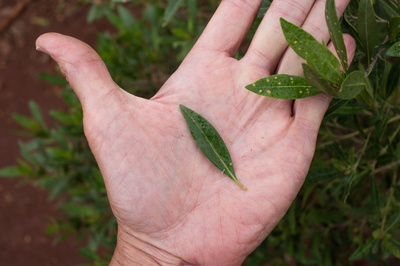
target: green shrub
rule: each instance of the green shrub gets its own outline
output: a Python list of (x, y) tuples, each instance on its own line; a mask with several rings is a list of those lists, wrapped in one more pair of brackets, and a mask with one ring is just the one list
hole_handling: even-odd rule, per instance
[[(350, 70), (362, 70), (368, 78), (366, 88), (358, 96), (336, 110), (342, 100), (333, 100), (330, 107), (331, 114), (326, 116), (321, 126), (317, 148), (313, 163), (301, 191), (284, 218), (262, 245), (247, 259), (247, 265), (259, 265), (266, 262), (272, 262), (277, 265), (297, 262), (302, 265), (337, 265), (348, 264), (352, 265), (354, 261), (362, 260), (369, 265), (392, 264), (400, 258), (400, 181), (399, 177), (400, 155), (400, 93), (399, 88), (400, 68), (399, 51), (392, 53), (388, 50), (399, 45), (400, 6), (398, 1), (374, 1), (373, 10), (376, 16), (370, 15), (363, 20), (359, 20), (367, 11), (369, 0), (351, 1), (342, 21), (342, 30), (353, 36), (357, 42), (357, 51)], [(368, 45), (373, 48), (367, 50)]]
[[(400, 93), (399, 86), (400, 68), (399, 51), (395, 48), (399, 41), (400, 1), (388, 0), (374, 1), (373, 10), (376, 16), (368, 16), (363, 21), (359, 20), (367, 10), (369, 0), (352, 0), (342, 20), (342, 30), (352, 35), (357, 41), (356, 55), (350, 69), (363, 71), (368, 79), (367, 88), (355, 99), (348, 101), (333, 101), (321, 127), (315, 157), (305, 183), (286, 215), (266, 240), (246, 260), (246, 265), (260, 265), (267, 262), (278, 265), (294, 264), (307, 265), (318, 265), (351, 264), (359, 260), (372, 265), (391, 264), (400, 257), (400, 179), (399, 175), (400, 155)], [(22, 158), (17, 165), (0, 170), (0, 175), (12, 177), (26, 176), (22, 179), (48, 189), (50, 200), (56, 199), (66, 219), (60, 220), (52, 218), (47, 231), (56, 235), (58, 241), (76, 233), (82, 238), (88, 237), (89, 243), (79, 252), (93, 260), (95, 264), (107, 264), (112, 253), (98, 256), (98, 246), (108, 247), (111, 253), (115, 246), (116, 229), (117, 225), (109, 207), (101, 175), (83, 134), (81, 106), (72, 90), (67, 87), (63, 92), (63, 98), (69, 107), (67, 112), (53, 110), (49, 112), (52, 124), (47, 126), (37, 105), (30, 101), (32, 116), (14, 115), (15, 120), (25, 128), (24, 134), (29, 133), (32, 140), (20, 144)], [(117, 30), (117, 34), (100, 33), (97, 50), (105, 62), (116, 82), (128, 91), (143, 97), (151, 97), (179, 64), (202, 31), (217, 5), (217, 1), (187, 1), (170, 1), (169, 7), (164, 1), (152, 1), (152, 4), (141, 3), (120, 5), (115, 1), (108, 1), (99, 6), (93, 4), (88, 16), (89, 21), (105, 16)], [(269, 1), (264, 1), (262, 10), (236, 58), (241, 58), (251, 37), (269, 5)], [(57, 84), (65, 84), (65, 80), (50, 75), (42, 74), (43, 78)], [(139, 9), (144, 11), (138, 16), (130, 15)]]

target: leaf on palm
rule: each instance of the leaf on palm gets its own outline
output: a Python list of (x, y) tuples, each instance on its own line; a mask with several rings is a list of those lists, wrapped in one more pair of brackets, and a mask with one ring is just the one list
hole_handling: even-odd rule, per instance
[(242, 189), (247, 190), (237, 179), (234, 170), (231, 157), (229, 152), (222, 138), (215, 128), (203, 117), (197, 113), (190, 109), (182, 105), (179, 105), (181, 111), (185, 119), (191, 133), (191, 134), (199, 148), (212, 163), (225, 174), (235, 181)]

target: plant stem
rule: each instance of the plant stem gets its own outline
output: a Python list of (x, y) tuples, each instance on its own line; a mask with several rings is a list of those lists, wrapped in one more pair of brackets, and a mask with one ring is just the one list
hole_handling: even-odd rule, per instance
[[(377, 53), (375, 57), (364, 74), (365, 78), (366, 76), (367, 78), (373, 69), (378, 59), (381, 55), (383, 51), (386, 48), (382, 47), (381, 47), (378, 53)], [(385, 39), (382, 43), (383, 44), (384, 44), (389, 40), (389, 36), (387, 35)]]
[(400, 165), (400, 160), (397, 160), (397, 161), (390, 163), (377, 169), (375, 169), (373, 173), (376, 174), (390, 169), (397, 166), (398, 165)]
[[(360, 131), (356, 131), (351, 133), (350, 133), (346, 135), (339, 137), (337, 139), (330, 141), (327, 142), (320, 145), (320, 147), (326, 146), (332, 143), (343, 140), (352, 138), (360, 134)], [(396, 115), (398, 116), (392, 117), (392, 118), (388, 120), (388, 124), (395, 122), (399, 120), (400, 120), (400, 115)], [(374, 126), (367, 128), (363, 130), (364, 133), (368, 133), (376, 127)]]

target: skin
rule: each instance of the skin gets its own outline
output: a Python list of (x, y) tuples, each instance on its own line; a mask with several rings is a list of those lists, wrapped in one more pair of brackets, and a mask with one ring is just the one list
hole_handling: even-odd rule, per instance
[[(304, 182), (313, 156), (320, 123), (331, 99), (324, 94), (300, 100), (290, 101), (261, 97), (246, 90), (244, 86), (261, 78), (277, 73), (302, 75), (301, 60), (287, 45), (280, 28), (279, 17), (301, 26), (318, 39), (328, 41), (329, 37), (324, 18), (325, 1), (295, 0), (275, 0), (265, 16), (244, 58), (239, 61), (233, 58), (257, 13), (262, 0), (223, 0), (201, 37), (179, 68), (150, 101), (128, 94), (114, 83), (100, 57), (87, 45), (73, 38), (54, 33), (43, 34), (36, 43), (39, 50), (49, 54), (58, 64), (83, 105), (85, 133), (103, 175), (112, 209), (118, 221), (118, 242), (111, 264), (116, 265), (171, 265), (239, 265), (268, 235), (284, 215)], [(184, 104), (202, 115), (215, 126), (229, 148), (238, 179), (249, 191), (244, 190), (210, 163), (196, 146), (179, 109), (179, 104)], [(344, 36), (350, 62), (354, 53), (356, 43), (348, 36)], [(337, 0), (338, 14), (342, 14), (349, 0)]]

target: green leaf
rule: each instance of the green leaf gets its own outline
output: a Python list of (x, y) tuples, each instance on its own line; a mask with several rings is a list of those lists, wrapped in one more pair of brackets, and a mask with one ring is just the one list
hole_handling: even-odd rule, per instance
[(29, 108), (35, 120), (36, 120), (43, 130), (47, 131), (48, 128), (41, 111), (39, 107), (36, 102), (32, 101), (29, 101)]
[(123, 31), (125, 28), (125, 26), (123, 22), (120, 17), (119, 17), (115, 14), (111, 12), (107, 12), (106, 15), (107, 19), (110, 24), (115, 26), (119, 31)]
[(46, 154), (51, 157), (59, 159), (71, 159), (73, 156), (74, 155), (70, 152), (72, 151), (67, 151), (63, 149), (51, 147), (49, 147), (45, 149)]
[(263, 18), (266, 13), (268, 10), (271, 4), (270, 2), (272, 1), (262, 1), (262, 3), (257, 15), (257, 18)]
[(382, 139), (385, 134), (386, 130), (388, 126), (389, 118), (390, 120), (391, 116), (390, 112), (387, 112), (382, 115), (380, 120), (376, 123), (376, 137), (379, 143)]
[(368, 60), (368, 64), (370, 65), (371, 59), (373, 55), (373, 52), (377, 42), (377, 35), (378, 33), (377, 28), (377, 24), (375, 18), (375, 13), (372, 5), (371, 0), (360, 0), (358, 12), (359, 16), (358, 17), (358, 28), (359, 38), (363, 47), (363, 49), (367, 56)]
[(372, 201), (373, 199), (374, 207), (375, 207), (379, 210), (381, 206), (380, 195), (379, 188), (376, 179), (377, 178), (373, 175), (371, 175), (372, 182), (371, 189)]
[(65, 103), (72, 107), (80, 107), (80, 102), (78, 98), (75, 93), (74, 93), (72, 89), (66, 89), (61, 92), (61, 95)]
[[(84, 257), (94, 261), (98, 261), (102, 259), (101, 258), (97, 253), (96, 251), (92, 250), (91, 249), (86, 247), (83, 247), (78, 250), (78, 252), (79, 254)], [(91, 264), (89, 265), (94, 265), (92, 264)]]
[(0, 171), (0, 176), (3, 177), (18, 177), (22, 175), (24, 175), (23, 174), (18, 166), (8, 166), (10, 167), (1, 168)]
[(355, 160), (354, 147), (353, 147), (349, 149), (349, 157), (348, 161), (350, 166), (353, 165), (354, 165)]
[(341, 172), (336, 169), (332, 168), (328, 169), (323, 168), (321, 169), (313, 169), (308, 172), (306, 179), (304, 184), (311, 184), (325, 181), (329, 181), (338, 177), (341, 175)]
[(98, 216), (100, 213), (93, 206), (85, 205), (79, 205), (71, 202), (63, 205), (62, 208), (65, 214), (70, 218), (92, 218)]
[(342, 180), (345, 187), (344, 199), (344, 203), (348, 202), (347, 201), (348, 196), (349, 196), (352, 189), (354, 187), (357, 185), (366, 173), (367, 172), (357, 173), (354, 171), (349, 174), (344, 176)]
[(338, 93), (338, 97), (342, 99), (351, 99), (357, 96), (366, 85), (364, 74), (360, 71), (354, 71), (348, 75), (342, 84)]
[(340, 25), (336, 10), (335, 0), (327, 0), (326, 4), (326, 8), (325, 12), (327, 25), (328, 27), (331, 40), (335, 48), (340, 61), (343, 68), (346, 73), (348, 72), (347, 52), (343, 37), (343, 34)]
[(187, 27), (188, 31), (190, 34), (194, 34), (195, 32), (195, 27), (197, 16), (197, 0), (188, 0), (187, 3), (188, 21)]
[(40, 130), (40, 126), (36, 121), (29, 117), (24, 115), (18, 114), (13, 114), (12, 116), (15, 121), (21, 126), (34, 131), (38, 131)]
[(396, 212), (398, 213), (391, 214), (393, 215), (389, 218), (387, 223), (388, 225), (386, 229), (386, 231), (390, 231), (392, 229), (390, 228), (396, 227), (400, 220), (400, 213)]
[(297, 230), (296, 229), (296, 201), (294, 201), (288, 211), (286, 215), (288, 221), (290, 233), (293, 235), (295, 235)]
[(383, 242), (383, 246), (395, 257), (400, 259), (400, 246), (397, 245), (389, 239), (385, 239)]
[(60, 77), (52, 74), (46, 73), (40, 73), (39, 76), (42, 79), (52, 84), (57, 85), (61, 85), (63, 86), (68, 85), (68, 81), (63, 77)]
[(392, 17), (389, 19), (388, 26), (389, 36), (391, 41), (394, 41), (397, 35), (400, 31), (400, 16), (395, 16), (397, 17)]
[(74, 121), (74, 117), (71, 117), (71, 115), (66, 113), (62, 111), (54, 110), (50, 110), (49, 114), (53, 119), (65, 124), (72, 124), (76, 121)]
[(49, 200), (51, 201), (55, 199), (57, 197), (64, 193), (68, 191), (68, 185), (71, 179), (69, 176), (50, 176), (48, 177), (39, 179), (34, 182), (35, 184), (44, 188), (49, 192)]
[(390, 47), (386, 54), (389, 56), (398, 57), (400, 57), (400, 41), (398, 42), (397, 42)]
[(164, 27), (168, 25), (171, 21), (180, 7), (181, 7), (184, 2), (183, 0), (170, 0), (165, 10), (163, 18), (163, 22), (162, 26)]
[(364, 258), (370, 254), (375, 241), (378, 241), (371, 238), (369, 239), (368, 239), (366, 243), (359, 246), (350, 257), (349, 260), (351, 261), (358, 260)]
[(329, 81), (324, 78), (316, 71), (312, 68), (306, 64), (302, 64), (304, 76), (308, 83), (312, 86), (320, 91), (324, 92), (333, 97), (337, 97), (337, 93), (335, 89)]
[(341, 108), (347, 104), (350, 100), (345, 100), (343, 99), (333, 98), (325, 114), (324, 119), (328, 117), (333, 114), (333, 113)]
[(383, 8), (389, 16), (390, 17), (399, 16), (400, 14), (400, 5), (398, 8), (393, 2), (392, 4), (389, 0), (387, 4), (386, 1), (379, 1), (379, 5), (383, 6)]
[(121, 19), (121, 20), (127, 29), (131, 29), (133, 26), (137, 24), (136, 20), (135, 19), (131, 13), (131, 12), (121, 5), (118, 5), (117, 9), (118, 11), (119, 16)]
[(347, 156), (344, 152), (344, 148), (340, 146), (337, 142), (334, 142), (326, 147), (326, 148), (329, 152), (333, 158), (336, 158), (347, 163), (348, 161), (347, 162), (348, 157)]
[(396, 61), (391, 68), (389, 73), (388, 76), (386, 84), (386, 91), (385, 95), (387, 99), (399, 85), (400, 77), (400, 60), (396, 60)]
[(360, 43), (360, 41), (358, 37), (358, 33), (357, 30), (353, 24), (354, 18), (354, 16), (350, 10), (350, 8), (347, 8), (344, 13), (343, 16), (344, 19), (346, 23), (346, 26), (349, 27), (349, 32), (351, 32), (354, 37), (356, 41), (356, 43)]
[(234, 169), (232, 164), (232, 160), (228, 150), (223, 140), (219, 134), (213, 126), (203, 117), (192, 110), (182, 105), (179, 105), (181, 111), (186, 121), (190, 131), (197, 145), (200, 149), (213, 164), (224, 173), (235, 181), (239, 186), (245, 190), (248, 190), (244, 186), (240, 184), (235, 175)]
[(276, 75), (270, 76), (259, 80), (252, 84), (246, 86), (246, 90), (247, 89), (257, 94), (274, 98), (285, 99), (298, 99), (313, 96), (322, 92), (318, 90), (309, 85), (304, 77), (282, 74), (278, 74)]
[(299, 27), (281, 18), (281, 24), (283, 32), (288, 43), (293, 50), (301, 57), (306, 60), (308, 65), (314, 69), (322, 76), (326, 79), (333, 83), (337, 84), (341, 84), (344, 78), (344, 74), (341, 70), (339, 61), (331, 51), (324, 45), (320, 43), (311, 35)]
[(341, 171), (343, 171), (347, 170), (348, 166), (347, 164), (340, 160), (335, 158), (331, 158), (331, 162), (333, 166), (337, 169)]
[(183, 29), (179, 28), (175, 28), (171, 29), (171, 31), (172, 34), (180, 39), (186, 40), (190, 40), (191, 36), (186, 32)]
[(87, 16), (87, 22), (90, 23), (91, 23), (98, 18), (101, 17), (102, 12), (101, 11), (101, 7), (100, 7), (97, 5), (93, 4), (90, 9)]

